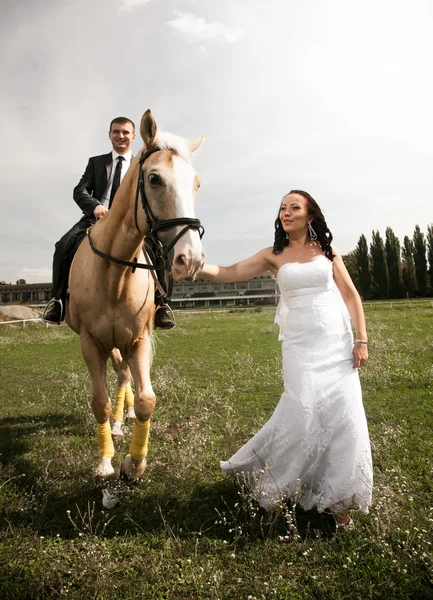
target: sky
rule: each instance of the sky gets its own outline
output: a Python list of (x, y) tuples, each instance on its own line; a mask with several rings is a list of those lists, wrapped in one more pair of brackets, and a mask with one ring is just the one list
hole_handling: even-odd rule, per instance
[[(307, 190), (321, 206), (337, 247), (343, 254), (354, 249), (361, 233), (370, 241), (372, 229), (384, 232), (389, 225), (401, 240), (419, 225), (424, 233), (433, 219), (433, 79), (431, 69), (433, 53), (433, 2), (426, 0), (222, 0), (17, 0), (0, 5), (1, 80), (0, 103), (4, 151), (0, 166), (0, 280), (14, 283), (21, 278), (29, 282), (50, 282), (53, 245), (82, 215), (71, 194), (85, 169), (88, 157), (111, 151), (107, 129), (112, 118), (122, 114), (139, 124), (143, 112), (150, 107), (160, 129), (189, 138), (208, 137), (192, 161), (203, 183), (197, 195), (196, 214), (206, 228), (203, 244), (208, 262), (228, 265), (273, 244), (273, 226), (282, 196), (291, 189)], [(132, 150), (137, 153), (141, 146), (138, 134)]]

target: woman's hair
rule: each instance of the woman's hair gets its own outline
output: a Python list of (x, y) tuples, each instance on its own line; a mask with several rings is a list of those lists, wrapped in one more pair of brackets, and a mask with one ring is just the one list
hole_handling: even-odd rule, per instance
[[(280, 209), (282, 203), (287, 196), (291, 194), (298, 194), (305, 198), (309, 215), (312, 217), (311, 225), (317, 235), (317, 240), (320, 244), (323, 251), (328, 259), (332, 261), (333, 259), (331, 244), (333, 237), (327, 225), (322, 212), (317, 202), (313, 199), (311, 195), (304, 191), (298, 190), (292, 190), (284, 196), (280, 205)], [(275, 221), (275, 232), (273, 248), (273, 253), (278, 254), (282, 252), (284, 248), (290, 244), (290, 239), (284, 230), (281, 223), (280, 210)]]

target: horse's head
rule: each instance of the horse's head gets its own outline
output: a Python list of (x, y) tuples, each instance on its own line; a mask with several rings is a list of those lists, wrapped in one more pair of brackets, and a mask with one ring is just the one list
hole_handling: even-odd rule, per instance
[(158, 132), (156, 123), (149, 109), (142, 116), (140, 131), (144, 144), (141, 155), (138, 188), (139, 196), (135, 211), (136, 226), (140, 231), (154, 235), (163, 243), (165, 253), (171, 260), (173, 278), (177, 280), (193, 277), (204, 261), (204, 254), (201, 243), (202, 228), (195, 216), (194, 208), (196, 192), (200, 184), (199, 178), (191, 163), (191, 156), (203, 143), (205, 137), (195, 140), (186, 140), (170, 134)]

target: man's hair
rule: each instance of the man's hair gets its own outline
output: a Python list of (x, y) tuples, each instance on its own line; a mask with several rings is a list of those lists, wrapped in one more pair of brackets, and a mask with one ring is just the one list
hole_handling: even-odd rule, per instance
[(113, 124), (116, 123), (120, 124), (131, 123), (133, 127), (133, 131), (135, 132), (135, 125), (133, 121), (128, 118), (124, 117), (116, 117), (111, 121), (109, 131), (111, 132)]

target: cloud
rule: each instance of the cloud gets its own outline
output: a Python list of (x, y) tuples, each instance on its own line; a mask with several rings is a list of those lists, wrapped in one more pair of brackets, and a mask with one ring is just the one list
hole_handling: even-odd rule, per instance
[(122, 11), (127, 11), (129, 12), (138, 7), (143, 6), (148, 3), (152, 1), (153, 0), (121, 0), (121, 5), (120, 3), (119, 10)]
[(198, 17), (190, 13), (185, 13), (175, 10), (176, 17), (167, 22), (168, 27), (172, 28), (174, 32), (180, 35), (187, 41), (191, 43), (200, 42), (211, 40), (233, 43), (239, 41), (243, 35), (242, 31), (217, 22), (206, 22), (203, 17)]
[(32, 268), (24, 267), (18, 271), (17, 279), (24, 279), (28, 283), (41, 283), (50, 282), (52, 276), (51, 269), (47, 267)]

